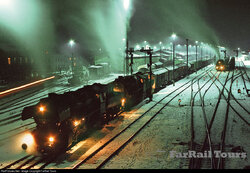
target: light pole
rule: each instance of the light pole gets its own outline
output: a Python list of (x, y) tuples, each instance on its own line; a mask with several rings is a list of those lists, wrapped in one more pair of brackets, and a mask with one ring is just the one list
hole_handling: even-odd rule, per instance
[(71, 39), (69, 42), (70, 48), (71, 46), (72, 55), (71, 60), (72, 74), (73, 76), (73, 69), (74, 63), (73, 65), (74, 61), (73, 63), (74, 60), (73, 55), (73, 46), (75, 45), (75, 41)]
[(200, 56), (201, 60), (201, 64), (202, 62), (202, 51), (203, 43), (201, 41), (201, 47), (200, 45), (201, 53), (201, 58)]
[(176, 34), (172, 34), (172, 36), (171, 36), (173, 40), (173, 71), (172, 76), (173, 78), (172, 77), (173, 83), (174, 85), (174, 80), (175, 66), (175, 44)]
[(189, 57), (188, 52), (189, 40), (190, 39), (186, 39), (187, 49), (187, 70), (188, 68), (188, 55)]
[(129, 62), (128, 49), (129, 45), (128, 36), (128, 15), (127, 15), (130, 5), (130, 0), (123, 0), (123, 3), (124, 9), (126, 13), (126, 58), (125, 56), (126, 62), (126, 75), (128, 74), (129, 70)]
[(160, 60), (162, 58), (161, 54), (162, 56), (162, 42), (158, 43), (160, 44)]
[(196, 66), (195, 69), (197, 74), (197, 69), (198, 63), (197, 65), (198, 61), (197, 63), (198, 56), (198, 52), (197, 48), (198, 44), (198, 41), (194, 42), (196, 43), (195, 47), (196, 45)]
[[(146, 60), (147, 56), (147, 53), (145, 51), (145, 64), (147, 64), (147, 58)], [(147, 48), (147, 41), (144, 41), (145, 47), (146, 50)]]

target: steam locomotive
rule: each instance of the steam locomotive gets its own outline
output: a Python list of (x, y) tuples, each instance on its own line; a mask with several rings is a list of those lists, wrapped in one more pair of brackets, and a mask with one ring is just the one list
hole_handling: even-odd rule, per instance
[(221, 59), (218, 60), (216, 64), (216, 70), (219, 71), (227, 71), (235, 69), (235, 59), (233, 56), (231, 59), (227, 58), (225, 60)]
[[(185, 76), (190, 69), (192, 71), (192, 65), (189, 69), (184, 65), (180, 65), (175, 70), (168, 68), (163, 68), (163, 67), (153, 70), (153, 74), (150, 81), (150, 75), (148, 71), (140, 71), (135, 74), (128, 76), (121, 76), (112, 82), (105, 85), (101, 84), (95, 84), (83, 87), (75, 91), (58, 94), (52, 93), (46, 98), (41, 99), (39, 103), (29, 107), (25, 107), (22, 112), (22, 120), (33, 118), (36, 124), (36, 128), (32, 133), (34, 139), (39, 153), (47, 155), (53, 153), (65, 151), (71, 146), (73, 142), (77, 142), (79, 136), (85, 134), (87, 131), (96, 127), (101, 127), (106, 123), (111, 120), (119, 114), (119, 112), (130, 109), (137, 104), (172, 81)], [(199, 68), (204, 67), (211, 63), (211, 60), (201, 62), (199, 64)], [(28, 146), (24, 147), (27, 144), (22, 144), (23, 150)], [(173, 77), (173, 72), (174, 74), (174, 80)]]

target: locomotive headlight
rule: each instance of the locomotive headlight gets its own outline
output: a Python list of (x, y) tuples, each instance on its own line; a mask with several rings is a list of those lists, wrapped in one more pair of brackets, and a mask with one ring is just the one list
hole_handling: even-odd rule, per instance
[(34, 140), (32, 135), (29, 133), (27, 135), (26, 133), (24, 137), (23, 138), (23, 143), (28, 144), (26, 145), (30, 145), (33, 144)]
[(124, 107), (126, 102), (126, 99), (124, 97), (121, 101), (121, 106)]
[(220, 69), (223, 70), (224, 68), (224, 66), (221, 66)]
[(40, 106), (39, 109), (39, 111), (43, 113), (45, 111), (45, 107), (44, 106)]
[(53, 143), (55, 141), (54, 137), (50, 136), (48, 139), (50, 143)]
[(25, 151), (28, 147), (30, 147), (34, 144), (34, 140), (33, 136), (29, 133), (28, 133), (24, 135), (22, 139), (22, 147)]
[(76, 119), (73, 123), (75, 127), (79, 125), (81, 122), (82, 121), (78, 121)]
[(216, 69), (219, 69), (218, 65), (217, 67), (216, 65)]

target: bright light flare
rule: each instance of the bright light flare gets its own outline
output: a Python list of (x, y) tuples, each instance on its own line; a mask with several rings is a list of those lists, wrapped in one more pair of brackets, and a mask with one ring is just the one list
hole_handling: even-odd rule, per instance
[(126, 99), (124, 97), (121, 101), (121, 106), (124, 107), (126, 102)]
[(55, 76), (51, 76), (53, 77), (46, 78), (41, 80), (39, 80), (35, 82), (30, 83), (22, 86), (11, 89), (1, 92), (0, 91), (0, 96), (11, 92), (16, 91), (20, 89), (26, 88), (33, 85), (44, 82), (51, 79), (55, 78)]
[(54, 137), (50, 136), (49, 138), (49, 142), (52, 142), (50, 143), (54, 142)]
[(2, 7), (7, 8), (12, 6), (13, 5), (13, 1), (11, 0), (0, 0), (0, 7)]
[(44, 112), (45, 111), (45, 107), (44, 106), (40, 106), (39, 109), (40, 112)]
[(125, 10), (127, 11), (129, 8), (130, 4), (130, 0), (123, 0), (123, 5)]
[(79, 125), (81, 122), (82, 121), (75, 120), (73, 123), (75, 127)]
[(34, 140), (33, 136), (29, 133), (25, 134), (22, 140), (22, 143), (26, 144), (28, 146), (32, 146), (30, 145), (34, 144)]
[(177, 37), (175, 33), (174, 34), (173, 33), (171, 37), (174, 39)]
[(75, 41), (71, 39), (69, 42), (69, 44), (72, 48), (75, 44)]

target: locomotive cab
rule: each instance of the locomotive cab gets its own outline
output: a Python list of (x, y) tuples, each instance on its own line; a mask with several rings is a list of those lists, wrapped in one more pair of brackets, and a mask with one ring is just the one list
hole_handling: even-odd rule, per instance
[(120, 96), (122, 106), (123, 108), (125, 103), (125, 109), (129, 109), (137, 103), (141, 101), (142, 100), (143, 92), (143, 86), (139, 79), (138, 80), (137, 76), (128, 76), (122, 77), (120, 76), (119, 78), (114, 81), (116, 87), (114, 88), (114, 92), (116, 92), (118, 91), (123, 94), (123, 95)]

